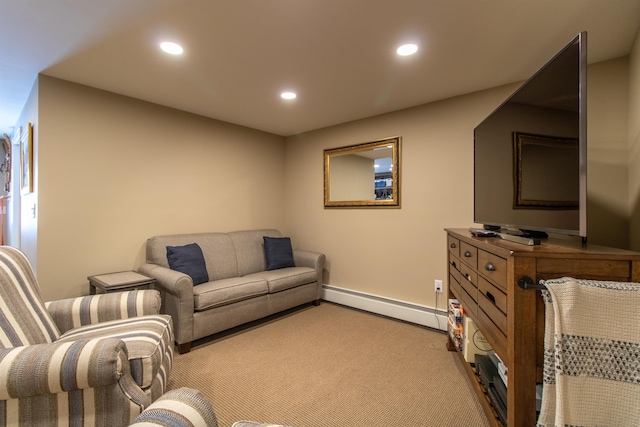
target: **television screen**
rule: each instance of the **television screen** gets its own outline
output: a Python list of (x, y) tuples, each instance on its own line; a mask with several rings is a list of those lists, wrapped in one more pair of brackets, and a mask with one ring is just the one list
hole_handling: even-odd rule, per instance
[(474, 221), (484, 225), (517, 230), (559, 233), (586, 237), (586, 33), (581, 33), (565, 47), (479, 125), (474, 129)]

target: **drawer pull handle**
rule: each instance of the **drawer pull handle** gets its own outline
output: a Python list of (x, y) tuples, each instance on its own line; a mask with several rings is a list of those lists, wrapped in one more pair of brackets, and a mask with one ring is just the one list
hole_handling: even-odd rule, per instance
[(496, 302), (495, 297), (488, 291), (486, 292), (486, 296), (495, 306)]
[(490, 262), (489, 262), (485, 265), (485, 269), (488, 271), (494, 271), (496, 270), (494, 265)]
[(471, 255), (470, 251), (466, 250), (468, 251), (465, 251), (464, 256), (468, 258), (472, 257), (471, 256)]
[(457, 268), (456, 263), (455, 261), (451, 261), (451, 265), (455, 268)]
[(450, 248), (456, 248), (456, 244), (455, 243), (451, 243), (450, 246)]

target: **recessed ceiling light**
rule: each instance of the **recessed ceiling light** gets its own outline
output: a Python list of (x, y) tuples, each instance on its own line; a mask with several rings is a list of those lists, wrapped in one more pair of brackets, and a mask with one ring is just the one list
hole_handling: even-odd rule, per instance
[(403, 56), (407, 56), (412, 55), (417, 52), (418, 48), (418, 46), (414, 44), (405, 44), (397, 48), (397, 54)]
[(289, 100), (294, 99), (297, 97), (296, 93), (292, 92), (285, 92), (281, 93), (281, 98)]
[(161, 49), (169, 54), (178, 55), (183, 53), (183, 50), (182, 46), (178, 45), (177, 43), (171, 42), (164, 42), (160, 44)]

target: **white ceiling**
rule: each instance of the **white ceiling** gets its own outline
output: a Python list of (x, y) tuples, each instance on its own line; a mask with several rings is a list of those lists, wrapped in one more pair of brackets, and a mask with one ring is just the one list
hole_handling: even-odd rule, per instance
[[(588, 31), (588, 61), (592, 63), (627, 55), (640, 26), (640, 0), (100, 0), (0, 0), (0, 132), (11, 133), (38, 73), (40, 73), (213, 118), (285, 136), (371, 116), (527, 79), (580, 31)], [(186, 51), (180, 58), (166, 55), (156, 47), (165, 38), (181, 43)], [(420, 50), (413, 57), (396, 57), (395, 48), (406, 41), (420, 44)], [(284, 102), (278, 95), (284, 90), (297, 91), (298, 99)]]

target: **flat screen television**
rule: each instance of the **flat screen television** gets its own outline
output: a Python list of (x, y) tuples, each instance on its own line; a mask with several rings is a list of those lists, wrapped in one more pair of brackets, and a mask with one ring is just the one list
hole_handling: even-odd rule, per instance
[(474, 129), (474, 221), (488, 229), (500, 229), (504, 232), (526, 236), (543, 237), (548, 233), (581, 236), (586, 240), (587, 233), (586, 118), (586, 33), (579, 34)]

